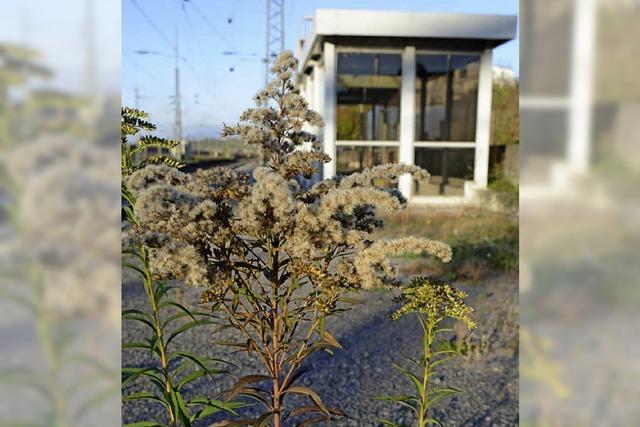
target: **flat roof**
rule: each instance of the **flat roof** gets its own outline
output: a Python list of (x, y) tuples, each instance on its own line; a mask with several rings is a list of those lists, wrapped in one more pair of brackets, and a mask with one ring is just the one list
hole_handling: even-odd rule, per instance
[(310, 54), (323, 39), (330, 38), (350, 38), (348, 37), (423, 39), (460, 40), (482, 42), (486, 45), (494, 47), (513, 39), (516, 37), (517, 16), (513, 15), (454, 14), (446, 13), (423, 13), (344, 9), (317, 9), (313, 18), (313, 29), (304, 42), (301, 58), (305, 65)]

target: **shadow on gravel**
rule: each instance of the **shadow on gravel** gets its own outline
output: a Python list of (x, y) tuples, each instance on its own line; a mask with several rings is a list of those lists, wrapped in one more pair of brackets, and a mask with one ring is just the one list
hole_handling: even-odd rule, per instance
[[(363, 296), (363, 303), (331, 321), (328, 326), (344, 347), (332, 356), (327, 353), (316, 353), (305, 364), (311, 370), (299, 380), (302, 384), (313, 387), (322, 397), (327, 406), (339, 408), (349, 415), (349, 419), (332, 422), (333, 427), (374, 427), (380, 425), (379, 420), (384, 418), (409, 426), (412, 422), (410, 410), (376, 400), (376, 396), (406, 394), (411, 386), (393, 367), (394, 363), (403, 364), (403, 356), (415, 357), (419, 355), (422, 335), (419, 324), (410, 316), (392, 322), (387, 316), (396, 308), (390, 292), (371, 292)], [(512, 426), (518, 424), (518, 361), (515, 353), (498, 348), (470, 361), (461, 357), (441, 370), (433, 382), (461, 388), (465, 393), (441, 402), (433, 412), (446, 426)], [(505, 299), (504, 289), (517, 296), (517, 286), (510, 280), (497, 278), (469, 288), (476, 315), (489, 328), (494, 328), (491, 318), (514, 301)], [(220, 349), (214, 345), (209, 331), (201, 331), (186, 338), (184, 345), (190, 351), (226, 358), (241, 367), (232, 374), (239, 376), (261, 372), (261, 367), (241, 354), (222, 354)], [(160, 411), (152, 406), (125, 404), (123, 408), (123, 421), (130, 422), (146, 419), (156, 419)], [(198, 381), (190, 391), (194, 395), (215, 395), (230, 386), (231, 378), (221, 378), (213, 381)], [(141, 288), (132, 284), (123, 285), (123, 300), (130, 309), (142, 303)], [(123, 366), (143, 366), (148, 362), (143, 355), (124, 352)], [(122, 336), (131, 340), (142, 331), (125, 329)], [(206, 426), (225, 417), (214, 416), (196, 427)], [(242, 412), (242, 416), (249, 416), (255, 411), (249, 408)]]

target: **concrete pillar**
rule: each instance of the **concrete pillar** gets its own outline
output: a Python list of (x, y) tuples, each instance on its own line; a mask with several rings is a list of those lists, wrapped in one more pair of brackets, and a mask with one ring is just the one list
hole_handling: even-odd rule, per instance
[(323, 179), (330, 178), (336, 174), (336, 116), (337, 94), (337, 57), (334, 43), (324, 42), (323, 53), (324, 51), (324, 87), (322, 99), (322, 113), (325, 125), (323, 131), (323, 151), (333, 159), (329, 162), (324, 164), (323, 171)]
[(322, 99), (323, 95), (322, 91), (324, 82), (324, 69), (321, 63), (316, 63), (313, 73), (313, 91), (314, 91), (312, 108), (316, 111), (323, 113), (323, 101)]
[[(416, 78), (416, 50), (414, 46), (406, 46), (402, 53), (402, 70), (401, 91), (400, 114), (400, 136), (399, 159), (399, 163), (410, 165), (414, 164), (415, 117), (415, 100)], [(403, 196), (410, 200), (413, 185), (413, 181), (411, 175), (405, 175), (399, 178), (399, 189)]]
[(578, 174), (586, 172), (590, 164), (591, 152), (591, 134), (593, 91), (593, 84), (596, 30), (597, 0), (574, 0), (574, 16), (572, 50), (571, 77), (568, 139), (568, 161), (571, 171)]
[(305, 98), (306, 98), (310, 108), (313, 108), (314, 102), (314, 95), (315, 97), (314, 88), (313, 75), (311, 74), (309, 75), (305, 75)]
[(486, 188), (488, 181), (491, 120), (492, 94), (492, 48), (486, 48), (481, 55), (480, 65), (477, 109), (475, 149), (474, 181), (476, 188)]

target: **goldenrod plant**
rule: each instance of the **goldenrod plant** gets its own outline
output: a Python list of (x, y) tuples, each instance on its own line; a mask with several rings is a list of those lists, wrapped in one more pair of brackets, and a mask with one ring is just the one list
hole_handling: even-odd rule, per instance
[[(2, 312), (3, 352), (0, 368), (0, 387), (3, 398), (0, 426), (40, 426), (69, 427), (90, 425), (97, 415), (109, 410), (119, 393), (118, 369), (109, 360), (110, 341), (95, 338), (110, 337), (120, 331), (117, 288), (109, 288), (110, 281), (104, 277), (117, 270), (117, 255), (113, 266), (105, 248), (117, 245), (119, 236), (112, 237), (103, 225), (109, 222), (113, 195), (117, 198), (117, 190), (106, 176), (104, 165), (110, 158), (89, 139), (81, 139), (64, 129), (55, 134), (42, 127), (42, 120), (25, 115), (25, 105), (40, 109), (45, 106), (34, 88), (41, 93), (48, 89), (41, 79), (53, 76), (53, 72), (43, 61), (41, 52), (26, 46), (0, 42), (0, 210), (0, 227), (3, 236), (0, 246), (0, 303)], [(65, 94), (72, 102), (69, 112), (81, 115), (80, 98)], [(93, 235), (86, 237), (84, 229), (92, 229)]]
[[(195, 422), (212, 414), (223, 411), (233, 414), (238, 404), (201, 396), (185, 399), (183, 391), (189, 384), (203, 377), (212, 377), (225, 371), (212, 368), (212, 363), (225, 363), (217, 359), (206, 358), (174, 347), (174, 340), (191, 329), (212, 323), (196, 311), (170, 298), (172, 287), (162, 280), (154, 280), (153, 270), (150, 266), (150, 249), (140, 241), (127, 239), (123, 253), (128, 259), (124, 265), (140, 274), (147, 301), (147, 310), (132, 309), (124, 310), (122, 314), (123, 321), (134, 321), (144, 326), (148, 334), (146, 340), (123, 343), (123, 350), (147, 351), (154, 359), (154, 365), (139, 367), (123, 367), (123, 402), (138, 400), (147, 400), (164, 406), (169, 426), (190, 426)], [(126, 138), (143, 130), (148, 131), (155, 129), (154, 125), (147, 121), (147, 112), (124, 107), (122, 111), (122, 144), (121, 165), (123, 177), (122, 196), (124, 217), (127, 229), (137, 224), (136, 214), (133, 208), (136, 202), (134, 194), (130, 192), (126, 184), (126, 179), (132, 172), (142, 170), (150, 164), (162, 164), (168, 168), (180, 167), (180, 163), (167, 156), (160, 155), (137, 162), (133, 155), (143, 148), (172, 148), (178, 143), (145, 134), (134, 147)], [(146, 378), (156, 389), (127, 393), (128, 386), (139, 378)], [(135, 421), (130, 427), (166, 426), (163, 420)]]
[(202, 301), (211, 305), (212, 318), (224, 328), (233, 328), (239, 337), (236, 341), (224, 343), (260, 361), (263, 370), (240, 378), (228, 391), (227, 400), (241, 396), (255, 400), (264, 409), (257, 415), (245, 419), (219, 422), (219, 426), (230, 425), (274, 426), (321, 423), (344, 415), (340, 409), (327, 407), (317, 390), (301, 385), (299, 380), (308, 369), (304, 362), (313, 352), (340, 349), (341, 345), (327, 328), (327, 319), (344, 311), (351, 301), (348, 295), (359, 290), (399, 284), (390, 257), (410, 252), (425, 252), (447, 262), (452, 255), (447, 244), (429, 239), (411, 237), (387, 241), (376, 241), (372, 233), (383, 225), (378, 215), (398, 212), (406, 202), (395, 189), (375, 186), (379, 182), (394, 183), (401, 174), (411, 174), (417, 180), (428, 180), (428, 173), (419, 167), (398, 164), (378, 166), (346, 177), (327, 178), (308, 188), (300, 185), (298, 177), (313, 177), (319, 164), (330, 161), (308, 129), (322, 125), (321, 115), (311, 110), (294, 85), (293, 76), (298, 62), (289, 51), (277, 57), (271, 70), (275, 79), (255, 96), (256, 106), (244, 112), (239, 124), (225, 128), (224, 135), (237, 137), (260, 150), (265, 164), (253, 170), (253, 179), (236, 170), (217, 168), (188, 175), (165, 165), (152, 165), (132, 173), (126, 182), (135, 198), (136, 225), (133, 229), (137, 237), (149, 247), (149, 269), (160, 279), (177, 279), (203, 288)]
[[(476, 325), (471, 318), (472, 308), (466, 305), (464, 300), (466, 293), (457, 289), (443, 281), (425, 277), (420, 277), (413, 280), (402, 292), (401, 296), (396, 300), (404, 304), (392, 314), (391, 318), (396, 320), (406, 315), (415, 315), (419, 321), (423, 331), (422, 346), (422, 354), (419, 359), (407, 358), (411, 365), (408, 369), (399, 365), (394, 366), (400, 373), (410, 380), (414, 389), (414, 394), (385, 397), (379, 399), (400, 404), (410, 408), (415, 415), (416, 420), (415, 427), (425, 427), (429, 425), (442, 425), (442, 423), (431, 415), (430, 410), (437, 402), (462, 391), (453, 387), (443, 386), (433, 386), (430, 380), (436, 371), (437, 367), (448, 362), (458, 355), (457, 351), (449, 348), (439, 349), (438, 344), (438, 336), (452, 330), (442, 327), (446, 318), (460, 321), (472, 330)], [(399, 427), (396, 423), (386, 420), (382, 420), (383, 424), (392, 427)]]

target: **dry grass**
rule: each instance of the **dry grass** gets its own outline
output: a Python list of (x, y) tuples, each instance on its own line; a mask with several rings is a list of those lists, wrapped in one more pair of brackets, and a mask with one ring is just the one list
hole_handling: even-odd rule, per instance
[(517, 272), (518, 262), (518, 215), (491, 211), (479, 208), (456, 207), (454, 208), (411, 208), (394, 217), (385, 218), (385, 226), (379, 233), (379, 237), (386, 238), (408, 236), (412, 235), (437, 239), (448, 243), (453, 249), (453, 261), (448, 264), (442, 264), (428, 258), (420, 257), (407, 257), (400, 263), (401, 270), (408, 274), (433, 274), (450, 280), (459, 279), (475, 282), (493, 274)]

